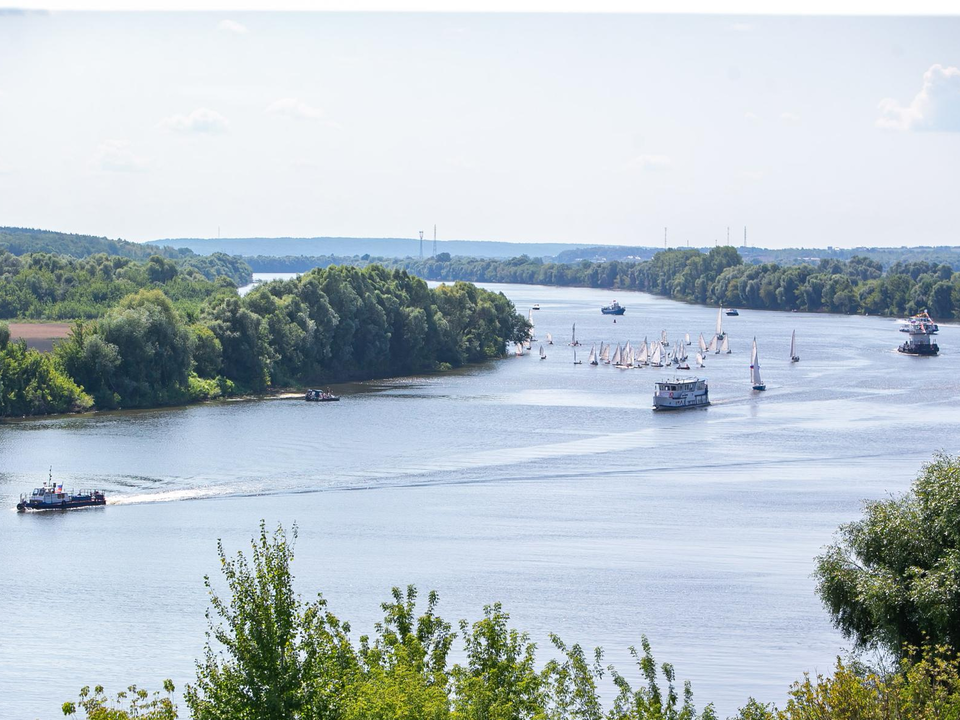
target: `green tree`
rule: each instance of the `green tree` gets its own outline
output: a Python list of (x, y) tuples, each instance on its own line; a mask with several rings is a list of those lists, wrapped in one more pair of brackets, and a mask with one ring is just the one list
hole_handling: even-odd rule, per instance
[(158, 693), (150, 694), (145, 690), (133, 685), (118, 693), (114, 702), (107, 697), (102, 686), (96, 686), (91, 694), (90, 687), (81, 688), (77, 702), (68, 702), (63, 704), (62, 711), (65, 716), (75, 715), (78, 708), (83, 710), (88, 720), (176, 720), (178, 716), (177, 706), (173, 699), (174, 685), (168, 678), (163, 684), (166, 695), (162, 696)]

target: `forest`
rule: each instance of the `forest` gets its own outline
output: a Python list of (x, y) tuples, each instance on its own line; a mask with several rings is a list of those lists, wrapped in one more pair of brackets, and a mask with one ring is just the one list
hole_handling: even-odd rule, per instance
[[(552, 635), (548, 661), (538, 663), (538, 648), (528, 634), (510, 625), (510, 616), (499, 603), (484, 606), (481, 618), (452, 624), (439, 614), (439, 596), (433, 591), (422, 602), (415, 587), (394, 588), (372, 633), (354, 637), (350, 624), (336, 615), (319, 592), (305, 600), (295, 589), (293, 567), (297, 529), (268, 532), (263, 522), (247, 553), (230, 554), (218, 543), (220, 579), (204, 578), (210, 602), (206, 648), (183, 695), (191, 719), (300, 720), (717, 720), (718, 714), (709, 702), (698, 710), (690, 683), (679, 683), (674, 665), (656, 662), (648, 639), (640, 635), (640, 648), (631, 648), (634, 666), (621, 669), (605, 662), (602, 648), (590, 650)], [(863, 518), (840, 527), (840, 539), (815, 560), (818, 591), (835, 624), (860, 648), (880, 650), (880, 655), (853, 655), (836, 661), (831, 675), (805, 675), (790, 687), (783, 707), (746, 697), (734, 720), (943, 720), (960, 717), (960, 615), (955, 578), (960, 514), (955, 498), (960, 459), (940, 455), (922, 469), (909, 494), (868, 504)], [(64, 703), (62, 710), (68, 717), (82, 711), (90, 720), (175, 720), (179, 712), (173, 683), (167, 680), (162, 693), (151, 694), (133, 685), (113, 700), (101, 686), (81, 688), (78, 699)], [(730, 681), (750, 686), (750, 679), (730, 675)]]
[[(0, 325), (0, 416), (20, 416), (89, 409), (146, 407), (187, 402), (241, 392), (260, 392), (269, 388), (394, 376), (458, 366), (504, 355), (508, 343), (524, 338), (530, 327), (506, 297), (463, 282), (430, 289), (425, 282), (401, 270), (389, 270), (380, 266), (319, 268), (297, 279), (261, 284), (241, 299), (232, 282), (223, 277), (214, 282), (180, 273), (160, 257), (133, 267), (134, 282), (126, 272), (128, 259), (93, 257), (80, 261), (34, 253), (10, 280), (0, 283), (0, 297), (18, 297), (18, 288), (31, 302), (72, 309), (76, 324), (69, 337), (59, 343), (52, 355), (45, 355), (11, 340), (8, 327)], [(69, 286), (67, 298), (54, 302), (41, 292), (40, 278), (59, 276), (51, 291)], [(9, 316), (17, 317), (16, 306), (10, 306)], [(82, 265), (84, 273), (68, 271)]]
[(935, 318), (950, 319), (960, 316), (960, 273), (955, 273), (950, 265), (925, 261), (895, 262), (886, 269), (877, 261), (857, 255), (846, 261), (826, 259), (815, 265), (746, 264), (734, 247), (718, 247), (704, 253), (695, 249), (661, 250), (651, 260), (640, 262), (613, 261), (598, 263), (584, 261), (576, 264), (551, 263), (523, 256), (504, 261), (456, 257), (442, 253), (433, 258), (399, 260), (394, 263), (427, 280), (541, 284), (643, 291), (687, 302), (754, 309), (901, 316), (926, 308)]

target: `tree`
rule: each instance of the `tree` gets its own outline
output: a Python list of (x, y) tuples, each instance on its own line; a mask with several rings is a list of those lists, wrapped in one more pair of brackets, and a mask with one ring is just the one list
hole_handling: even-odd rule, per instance
[(919, 646), (927, 642), (944, 645), (956, 652), (960, 649), (960, 459), (939, 455), (925, 466), (908, 493), (900, 497), (867, 503), (863, 518), (840, 527), (838, 541), (829, 546), (817, 560), (818, 592), (832, 615), (835, 625), (860, 648), (881, 647), (900, 657), (907, 645)]
[(68, 702), (63, 704), (62, 711), (65, 716), (75, 715), (78, 706), (83, 710), (88, 720), (176, 720), (178, 716), (177, 707), (173, 699), (174, 685), (170, 679), (164, 681), (163, 685), (166, 696), (155, 693), (151, 696), (147, 691), (133, 685), (118, 693), (115, 701), (111, 702), (106, 695), (102, 686), (96, 686), (92, 694), (88, 686), (81, 689), (78, 702)]

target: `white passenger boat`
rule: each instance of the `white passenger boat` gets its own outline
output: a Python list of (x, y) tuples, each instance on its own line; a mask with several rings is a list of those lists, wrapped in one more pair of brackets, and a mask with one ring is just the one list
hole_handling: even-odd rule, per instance
[(654, 410), (675, 410), (710, 406), (708, 385), (706, 379), (692, 378), (678, 378), (655, 382)]

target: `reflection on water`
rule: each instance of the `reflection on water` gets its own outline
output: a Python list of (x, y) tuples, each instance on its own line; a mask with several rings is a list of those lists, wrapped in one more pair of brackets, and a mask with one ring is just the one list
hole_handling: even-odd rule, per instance
[[(714, 403), (709, 409), (656, 415), (650, 410), (653, 382), (668, 371), (574, 365), (568, 336), (575, 321), (585, 357), (593, 343), (631, 341), (712, 333), (717, 311), (632, 293), (615, 294), (629, 310), (616, 324), (598, 311), (613, 292), (502, 285), (522, 312), (538, 301), (537, 333), (555, 337), (544, 361), (531, 354), (449, 373), (336, 387), (341, 403), (311, 404), (296, 400), (232, 401), (181, 408), (52, 418), (0, 424), (0, 498), (1, 576), (0, 611), (7, 622), (0, 646), (0, 717), (50, 717), (83, 683), (157, 685), (167, 675), (183, 686), (203, 645), (203, 574), (216, 571), (215, 539), (242, 548), (260, 520), (300, 524), (296, 571), (306, 596), (322, 589), (334, 609), (368, 631), (390, 586), (411, 582), (440, 591), (446, 616), (477, 618), (483, 604), (499, 599), (544, 648), (550, 630), (573, 642), (604, 644), (612, 661), (628, 666), (625, 648), (647, 633), (659, 655), (692, 681), (700, 705), (713, 699), (724, 715), (750, 695), (782, 702), (788, 684), (805, 670), (827, 670), (844, 645), (813, 594), (812, 560), (840, 523), (856, 516), (862, 500), (903, 490), (933, 450), (955, 451), (959, 422), (958, 329), (941, 326), (942, 357), (929, 359), (899, 356), (897, 324), (889, 319), (752, 312), (724, 320), (734, 354), (708, 356), (706, 369), (689, 371), (708, 378)], [(109, 507), (45, 516), (12, 513), (17, 495), (42, 481), (50, 464), (67, 485), (102, 485), (109, 493)], [(749, 385), (749, 345), (757, 336), (768, 391), (754, 394)], [(790, 333), (795, 327), (802, 361), (788, 362)], [(56, 679), (39, 687), (31, 679), (53, 667)]]

